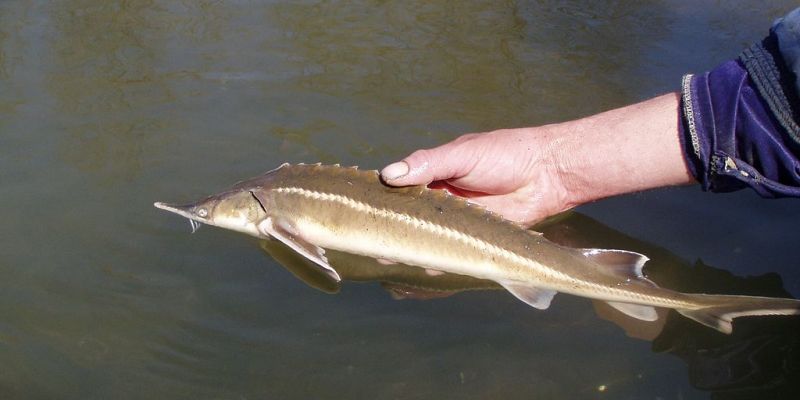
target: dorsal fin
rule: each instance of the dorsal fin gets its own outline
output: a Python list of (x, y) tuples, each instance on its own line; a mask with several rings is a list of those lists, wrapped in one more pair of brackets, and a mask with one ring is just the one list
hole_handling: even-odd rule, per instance
[(649, 258), (639, 253), (624, 250), (602, 249), (586, 248), (588, 249), (581, 249), (582, 254), (596, 263), (603, 270), (624, 280), (635, 280), (652, 286), (656, 286), (653, 282), (647, 279), (642, 272), (642, 268)]

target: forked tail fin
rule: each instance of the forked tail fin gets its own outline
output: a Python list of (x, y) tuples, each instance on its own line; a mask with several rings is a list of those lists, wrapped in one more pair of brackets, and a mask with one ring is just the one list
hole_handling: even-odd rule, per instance
[(800, 300), (751, 296), (721, 295), (690, 294), (691, 299), (700, 304), (708, 304), (708, 306), (695, 309), (675, 309), (681, 314), (693, 320), (727, 334), (732, 332), (732, 320), (737, 317), (744, 316), (795, 315), (800, 315)]

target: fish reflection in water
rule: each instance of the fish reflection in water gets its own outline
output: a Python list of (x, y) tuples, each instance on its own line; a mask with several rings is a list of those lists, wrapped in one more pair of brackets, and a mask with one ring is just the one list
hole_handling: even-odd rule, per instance
[[(597, 316), (618, 325), (629, 337), (651, 341), (653, 352), (671, 354), (687, 363), (690, 382), (696, 388), (712, 392), (720, 398), (785, 398), (797, 393), (800, 385), (800, 318), (758, 317), (737, 320), (733, 334), (725, 335), (708, 329), (665, 309), (657, 309), (659, 318), (651, 322), (632, 318), (600, 301), (592, 300)], [(733, 290), (761, 296), (789, 297), (776, 273), (753, 277), (738, 277), (723, 269), (716, 268), (700, 262), (688, 263), (664, 249), (629, 237), (578, 213), (569, 212), (534, 227), (556, 243), (576, 247), (607, 246), (631, 249), (651, 255), (647, 274), (682, 290), (720, 292)], [(395, 299), (432, 300), (470, 291), (503, 290), (502, 286), (488, 280), (447, 273), (433, 276), (422, 268), (397, 264), (386, 265), (371, 258), (333, 251), (328, 252), (329, 261), (341, 275), (342, 283), (333, 280), (313, 263), (276, 240), (261, 240), (260, 248), (308, 286), (330, 294), (338, 293), (344, 281), (379, 284)]]
[[(795, 398), (800, 390), (800, 318), (763, 317), (741, 318), (735, 321), (736, 328), (731, 335), (720, 335), (677, 315), (671, 311), (658, 323), (652, 324), (632, 319), (606, 307), (601, 302), (593, 302), (598, 315), (619, 325), (628, 335), (652, 341), (652, 352), (672, 354), (682, 359), (688, 366), (689, 379), (694, 388), (714, 392), (714, 399), (735, 398)], [(691, 292), (722, 293), (736, 292), (750, 295), (776, 297), (792, 297), (785, 289), (779, 275), (773, 273), (756, 276), (739, 277), (724, 268), (716, 268), (699, 261), (690, 263), (662, 248), (627, 236), (578, 213), (567, 213), (561, 217), (546, 221), (536, 227), (552, 240), (572, 246), (614, 246), (648, 254), (651, 258), (647, 265), (648, 276), (676, 290)]]
[[(426, 269), (397, 263), (387, 264), (372, 258), (334, 251), (327, 251), (327, 255), (330, 263), (336, 269), (343, 281), (364, 282), (378, 282), (396, 299), (429, 299), (447, 297), (460, 292), (476, 290), (503, 290), (502, 286), (491, 281), (468, 276), (446, 273), (432, 275)], [(261, 240), (260, 244), (262, 249), (270, 255), (295, 276), (310, 286), (327, 293), (338, 293), (341, 287), (341, 283), (320, 270), (315, 264), (277, 240)]]

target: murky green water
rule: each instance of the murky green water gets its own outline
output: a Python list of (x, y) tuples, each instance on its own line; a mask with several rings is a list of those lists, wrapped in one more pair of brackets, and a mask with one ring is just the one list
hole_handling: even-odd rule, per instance
[[(793, 319), (753, 319), (742, 321), (728, 338), (672, 314), (656, 327), (633, 326), (585, 300), (561, 294), (548, 312), (534, 311), (509, 295), (479, 282), (434, 282), (436, 291), (464, 292), (438, 299), (397, 301), (411, 277), (381, 275), (342, 254), (339, 263), (355, 281), (385, 280), (384, 284), (346, 282), (340, 288), (320, 281), (278, 246), (210, 227), (190, 236), (187, 222), (152, 208), (154, 200), (190, 200), (286, 162), (336, 162), (377, 169), (416, 148), (433, 145), (467, 132), (554, 122), (593, 113), (677, 89), (681, 73), (707, 70), (765, 34), (771, 20), (793, 7), (793, 2), (730, 2), (426, 1), (17, 1), (0, 2), (0, 399), (171, 399), (356, 398), (383, 399), (650, 398), (778, 398), (800, 390), (800, 325)], [(543, 228), (550, 237), (575, 245), (625, 248), (650, 255), (649, 274), (658, 283), (680, 290), (800, 296), (797, 227), (800, 216), (797, 200), (764, 201), (747, 192), (713, 196), (683, 187), (594, 203)]]

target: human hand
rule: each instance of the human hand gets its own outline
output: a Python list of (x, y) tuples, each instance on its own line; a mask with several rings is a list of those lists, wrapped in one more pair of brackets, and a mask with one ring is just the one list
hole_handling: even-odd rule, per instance
[(386, 183), (396, 186), (421, 185), (447, 189), (454, 194), (465, 197), (510, 220), (528, 226), (548, 216), (565, 210), (574, 206), (558, 172), (558, 149), (561, 141), (546, 127), (494, 131), (481, 134), (468, 134), (435, 148), (416, 151), (401, 161), (388, 166), (380, 172)]
[(481, 134), (467, 134), (436, 148), (416, 151), (401, 161), (388, 166), (380, 172), (386, 183), (394, 186), (423, 185), (443, 187), (515, 222), (529, 226), (549, 216), (584, 203), (611, 196), (666, 186), (696, 183), (685, 161), (679, 137), (679, 93), (669, 93), (643, 102), (572, 121), (538, 127), (502, 130)]

